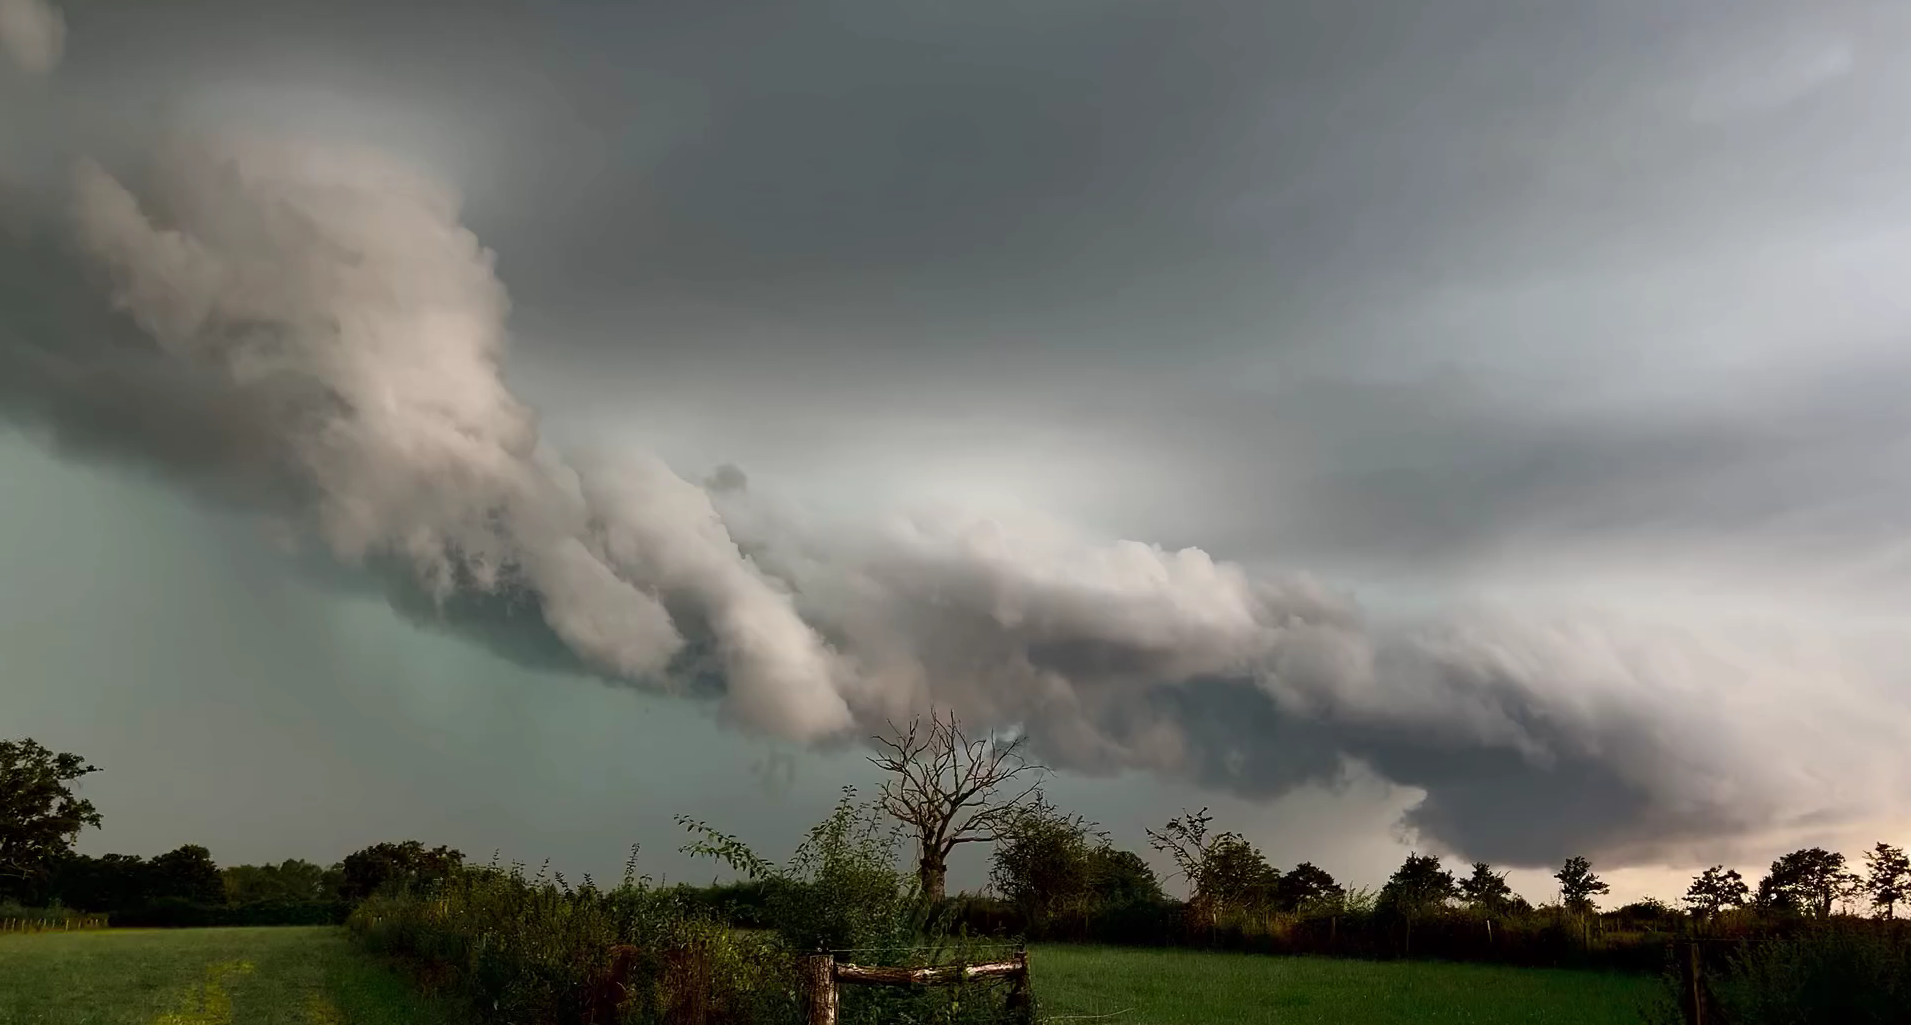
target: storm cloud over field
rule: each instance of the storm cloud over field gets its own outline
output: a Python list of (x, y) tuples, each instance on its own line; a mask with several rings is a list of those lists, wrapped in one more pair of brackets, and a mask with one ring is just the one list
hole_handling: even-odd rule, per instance
[(682, 696), (751, 736), (828, 748), (935, 704), (1029, 737), (1050, 766), (1095, 777), (1134, 770), (1261, 800), (1369, 774), (1418, 793), (1401, 824), (1430, 846), (1519, 866), (1585, 853), (1612, 863), (1676, 862), (1905, 817), (1910, 653), (1890, 628), (1907, 595), (1906, 349), (1911, 153), (1887, 141), (1911, 22), (1891, 5), (1718, 5), (1414, 4), (932, 4), (706, 8), (229, 5), (208, 0), (164, 18), (138, 5), (0, 6), (18, 88), (0, 97), (6, 143), (0, 414), (56, 457), (135, 477), (253, 525), (283, 549), (275, 568), (346, 596), (376, 593), (403, 619), (534, 670)]

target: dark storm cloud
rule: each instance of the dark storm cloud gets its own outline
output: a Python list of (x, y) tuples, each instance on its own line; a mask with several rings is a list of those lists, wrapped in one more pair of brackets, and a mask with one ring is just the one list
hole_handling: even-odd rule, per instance
[[(686, 343), (755, 352), (797, 332), (819, 359), (847, 350), (944, 345), (952, 328), (975, 344), (1161, 363), (1166, 334), (1177, 356), (1243, 341), (1280, 348), (1323, 344), (1343, 318), (1407, 285), (1545, 254), (1549, 262), (1627, 247), (1630, 232), (1681, 223), (1718, 229), (1806, 172), (1826, 184), (1820, 206), (1857, 194), (1849, 124), (1888, 126), (1892, 107), (1882, 98), (1846, 100), (1839, 135), (1812, 149), (1755, 129), (1693, 132), (1687, 109), (1704, 90), (1691, 74), (1777, 31), (1871, 26), (1877, 11), (1837, 4), (1807, 16), (1786, 5), (1714, 5), (1526, 3), (1172, 3), (715, 5), (693, 13), (675, 4), (236, 4), (207, 1), (182, 15), (89, 7), (73, 74), (144, 74), (194, 86), (317, 79), (431, 104), (470, 133), (457, 174), (522, 303), (622, 321), (651, 357)], [(1828, 132), (1798, 111), (1785, 119), (1812, 136)], [(1708, 94), (1736, 94), (1729, 76)]]
[(1313, 721), (1281, 713), (1272, 697), (1250, 682), (1206, 681), (1192, 687), (1164, 688), (1158, 693), (1184, 727), (1198, 756), (1194, 777), (1209, 786), (1260, 798), (1281, 795), (1302, 782), (1331, 786), (1344, 777), (1347, 758), (1361, 758), (1386, 777), (1424, 787), (1428, 796), (1407, 812), (1403, 823), (1424, 837), (1463, 842), (1466, 855), (1502, 864), (1539, 866), (1551, 863), (1561, 850), (1598, 850), (1610, 858), (1624, 858), (1627, 846), (1639, 835), (1659, 844), (1737, 831), (1747, 823), (1723, 817), (1699, 821), (1679, 820), (1660, 807), (1649, 784), (1622, 778), (1611, 763), (1575, 756), (1538, 770), (1515, 750), (1426, 742), (1411, 733), (1365, 730), (1327, 734)]
[[(1401, 386), (1329, 379), (1253, 394), (1211, 393), (1152, 435), (1200, 455), (1183, 471), (1213, 504), (1180, 515), (1187, 528), (1228, 552), (1305, 551), (1346, 564), (1436, 573), (1502, 558), (1590, 551), (1605, 546), (1740, 544), (1764, 547), (1771, 558), (1859, 558), (1895, 537), (1911, 518), (1911, 481), (1893, 468), (1911, 440), (1911, 420), (1897, 394), (1911, 367), (1899, 359), (1879, 359), (1859, 371), (1833, 367), (1810, 369), (1746, 388), (1730, 403), (1651, 408), (1577, 410), (1524, 395), (1507, 395), (1456, 374)], [(1110, 421), (1105, 430), (1117, 436), (1133, 427)]]
[[(907, 423), (926, 399), (984, 422), (1065, 423), (1137, 454), (1136, 475), (1172, 474), (1210, 501), (1136, 494), (1110, 518), (1128, 528), (1241, 555), (1442, 571), (1513, 544), (1639, 533), (1730, 534), (1829, 510), (1817, 528), (1889, 533), (1906, 506), (1879, 473), (1907, 419), (1851, 386), (1903, 378), (1888, 341), (1911, 313), (1881, 300), (1894, 250), (1863, 256), (1864, 237), (1911, 218), (1898, 183), (1911, 158), (1894, 128), (1900, 81), (1882, 56), (1908, 29), (1889, 5), (1351, 4), (1063, 5), (1036, 13), (1000, 5), (832, 6), (832, 19), (760, 9), (660, 35), (679, 56), (601, 80), (604, 93), (659, 84), (657, 103), (634, 102), (623, 129), (643, 135), (647, 108), (672, 130), (630, 175), (586, 182), (525, 234), (536, 259), (504, 265), (531, 321), (547, 315), (542, 295), (564, 296), (547, 351), (576, 367), (629, 366), (617, 389), (666, 403), (688, 380), (791, 422), (810, 419), (813, 395)], [(1792, 350), (1839, 349), (1820, 364), (1744, 381), (1773, 337)], [(1606, 390), (1656, 380), (1708, 398), (1689, 410), (1677, 395), (1605, 398)], [(1710, 366), (1665, 357), (1699, 345), (1748, 353)], [(1706, 408), (1737, 389), (1768, 392), (1770, 407)], [(811, 445), (848, 444), (819, 428)]]
[(38, 223), (18, 245), (0, 247), (0, 415), (50, 433), (53, 445), (79, 456), (105, 459), (144, 469), (156, 467), (213, 492), (235, 487), (247, 501), (283, 504), (300, 500), (272, 426), (321, 399), (300, 379), (268, 381), (256, 388), (237, 392), (160, 356), (137, 330), (110, 314), (88, 277), (80, 255)]
[[(1187, 687), (1162, 688), (1156, 695), (1186, 732), (1195, 760), (1192, 776), (1207, 786), (1257, 798), (1280, 796), (1303, 784), (1334, 786), (1345, 778), (1348, 758), (1369, 765), (1385, 778), (1423, 788), (1427, 796), (1406, 812), (1401, 823), (1422, 837), (1496, 864), (1545, 867), (1567, 850), (1595, 851), (1613, 863), (1660, 857), (1706, 840), (1735, 835), (1760, 826), (1771, 812), (1755, 804), (1716, 803), (1694, 810), (1670, 798), (1662, 782), (1615, 757), (1579, 750), (1586, 738), (1578, 728), (1553, 725), (1531, 694), (1505, 693), (1504, 709), (1548, 754), (1543, 760), (1512, 746), (1460, 742), (1425, 732), (1423, 723), (1356, 724), (1328, 730), (1315, 719), (1283, 712), (1274, 697), (1250, 681), (1209, 680)], [(1609, 737), (1620, 738), (1655, 729), (1644, 711), (1610, 726)], [(1637, 744), (1633, 753), (1654, 756), (1653, 744)], [(1745, 802), (1760, 795), (1738, 790), (1733, 799)]]
[[(1810, 818), (1878, 811), (1871, 785), (1904, 738), (1832, 739), (1853, 707), (1900, 700), (1884, 670), (1699, 626), (1643, 629), (1612, 612), (1376, 622), (1354, 597), (1304, 575), (1251, 572), (1243, 563), (1347, 566), (1421, 582), (1539, 554), (1549, 575), (1620, 549), (1835, 538), (1842, 567), (1870, 566), (1908, 519), (1902, 480), (1877, 465), (1908, 436), (1882, 340), (1911, 319), (1872, 288), (1733, 297), (1823, 247), (1793, 228), (1910, 212), (1853, 150), (1891, 104), (1840, 85), (1869, 71), (1853, 40), (1906, 36), (1885, 8), (1549, 3), (1355, 4), (247, 5), (206, 2), (74, 11), (56, 151), (81, 162), (27, 252), (0, 333), (0, 409), (74, 452), (134, 462), (265, 516), (415, 622), (453, 630), (518, 663), (707, 696), (752, 730), (825, 744), (934, 702), (1027, 733), (1054, 764), (1096, 773), (1140, 768), (1262, 797), (1338, 780), (1351, 760), (1427, 794), (1406, 823), (1451, 850), (1533, 865), (1575, 852), (1648, 859)], [(936, 446), (960, 450), (966, 424), (1008, 423), (998, 466), (1028, 433), (1066, 423), (1130, 480), (1104, 517), (1239, 559), (935, 511), (917, 519), (806, 521), (728, 463), (701, 484), (622, 448), (593, 459), (559, 451), (505, 371), (544, 364), (548, 416), (595, 404), (630, 422), (693, 410), (723, 433), (783, 444), (786, 480), (834, 461), (801, 417), (902, 462), (929, 462), (903, 427), (961, 412)], [(137, 122), (172, 120), (133, 81), (206, 133), (152, 153)], [(1766, 364), (1652, 355), (1694, 348), (1719, 326)], [(506, 311), (514, 302), (540, 343), (507, 367)], [(1794, 333), (1817, 320), (1837, 354), (1809, 364)], [(1746, 270), (1682, 273), (1770, 238)], [(1841, 687), (1800, 713), (1783, 696), (1830, 677)], [(1853, 300), (1837, 315), (1798, 312), (1827, 291)], [(1884, 142), (1871, 158), (1911, 169), (1911, 153)], [(1782, 585), (1785, 568), (1753, 558), (1748, 569)]]
[[(534, 247), (511, 272), (528, 296), (548, 288), (587, 308), (627, 294), (636, 337), (644, 324), (710, 324), (698, 342), (749, 351), (827, 325), (852, 350), (940, 346), (955, 329), (970, 347), (1036, 349), (1051, 360), (1120, 358), (1140, 369), (1224, 347), (1318, 348), (1351, 312), (1478, 268), (1624, 252), (1640, 229), (1728, 227), (1745, 205), (1771, 200), (1802, 172), (1827, 184), (1825, 207), (1862, 185), (1836, 148), (1813, 156), (1756, 131), (1693, 132), (1680, 93), (1691, 58), (1740, 48), (1703, 10), (1668, 11), (1658, 4), (1454, 4), (1091, 4), (1059, 6), (838, 4), (746, 13), (652, 38), (631, 26), (632, 70), (589, 89), (630, 98), (607, 138), (665, 136), (630, 174), (569, 183), (564, 169), (526, 163), (516, 174), (579, 185), (525, 231)], [(1863, 125), (1889, 125), (1889, 104), (1861, 99), (1845, 105)]]

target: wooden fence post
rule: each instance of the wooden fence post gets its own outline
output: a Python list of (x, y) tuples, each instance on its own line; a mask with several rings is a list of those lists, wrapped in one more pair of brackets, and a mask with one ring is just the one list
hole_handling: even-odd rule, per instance
[(1678, 958), (1681, 978), (1681, 1009), (1686, 1025), (1704, 1025), (1704, 1008), (1702, 967), (1698, 942), (1687, 938), (1683, 944), (1685, 949)]
[(1012, 1021), (1028, 1023), (1032, 1017), (1032, 982), (1029, 970), (1027, 951), (1025, 946), (1018, 946), (1014, 959), (1020, 970), (1010, 978), (1010, 987), (1006, 1002), (1006, 1008)]
[(836, 1025), (838, 1008), (838, 997), (833, 954), (819, 954), (805, 958), (805, 973), (808, 991), (807, 1025)]

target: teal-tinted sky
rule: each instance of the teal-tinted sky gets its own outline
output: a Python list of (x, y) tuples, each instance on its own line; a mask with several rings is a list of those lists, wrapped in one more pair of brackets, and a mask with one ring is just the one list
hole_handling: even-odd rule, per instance
[[(678, 854), (677, 813), (705, 817), (780, 857), (848, 784), (869, 788), (879, 781), (857, 750), (818, 751), (751, 738), (717, 725), (705, 709), (568, 677), (529, 673), (448, 637), (411, 628), (377, 600), (346, 601), (288, 575), (242, 519), (221, 518), (133, 476), (60, 463), (15, 435), (0, 444), (0, 478), (20, 487), (0, 509), (0, 552), (8, 571), (0, 599), (0, 646), (9, 654), (0, 711), (8, 730), (86, 754), (102, 771), (85, 785), (106, 816), (106, 829), (83, 837), (84, 850), (153, 853), (184, 843), (208, 843), (222, 862), (338, 858), (363, 844), (399, 836), (451, 843), (475, 856), (553, 862), (567, 872), (616, 873), (631, 842), (644, 844), (644, 870), (671, 878), (702, 878), (716, 869)], [(1214, 802), (1289, 862), (1333, 855), (1346, 872), (1383, 873), (1396, 858), (1389, 812), (1318, 793), (1285, 803), (1280, 812), (1226, 798)], [(1143, 851), (1142, 826), (1213, 795), (1132, 776), (1115, 780), (1059, 779), (1058, 794)], [(980, 885), (981, 852), (965, 850), (957, 882)], [(88, 536), (93, 543), (67, 550), (35, 543), (54, 534)], [(1371, 783), (1354, 795), (1386, 793)]]

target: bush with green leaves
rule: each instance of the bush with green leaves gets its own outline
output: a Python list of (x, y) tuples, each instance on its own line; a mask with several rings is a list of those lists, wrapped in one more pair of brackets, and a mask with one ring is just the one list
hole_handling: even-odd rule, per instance
[(999, 835), (992, 852), (989, 878), (992, 889), (1015, 910), (1029, 932), (1040, 932), (1056, 917), (1085, 915), (1094, 901), (1093, 877), (1097, 867), (1113, 867), (1099, 863), (1096, 855), (1107, 847), (1107, 835), (1082, 817), (1063, 813), (1039, 797), (1033, 803), (1018, 810)]
[(1906, 1025), (1911, 1022), (1911, 931), (1895, 923), (1848, 921), (1810, 925), (1795, 932), (1755, 942), (1742, 953), (1729, 958), (1723, 971), (1708, 972), (1708, 984), (1726, 1020), (1738, 1025), (1812, 1025), (1835, 1022), (1841, 1025)]
[[(683, 848), (686, 853), (711, 858), (764, 887), (764, 920), (792, 956), (829, 951), (852, 963), (885, 966), (912, 966), (983, 963), (1006, 954), (1003, 943), (977, 943), (953, 928), (955, 901), (931, 902), (920, 893), (916, 875), (898, 867), (903, 834), (874, 802), (858, 802), (854, 787), (845, 787), (830, 815), (810, 830), (786, 864), (773, 864), (735, 836), (683, 816), (678, 823), (699, 838)], [(844, 987), (838, 1020), (846, 1025), (874, 1025), (901, 1022), (992, 1022), (1004, 1019), (1006, 993), (1002, 982), (989, 980), (936, 989), (896, 989), (884, 987)]]
[(523, 866), (459, 868), (420, 888), (385, 889), (361, 902), (347, 925), (362, 945), (410, 965), (428, 985), (460, 996), (486, 1021), (576, 1025), (677, 1020), (686, 1014), (711, 1023), (794, 1021), (800, 1012), (793, 961), (776, 939), (738, 932), (698, 909), (673, 890), (655, 888), (635, 873), (634, 853), (623, 884), (606, 891), (588, 879), (574, 887), (559, 874), (524, 875)]
[(701, 821), (679, 816), (678, 823), (699, 838), (683, 848), (685, 853), (711, 858), (764, 887), (765, 921), (791, 949), (804, 951), (911, 946), (929, 928), (913, 877), (896, 865), (903, 835), (874, 804), (856, 801), (854, 787), (846, 787), (828, 817), (810, 829), (786, 865), (773, 864), (740, 840)]

